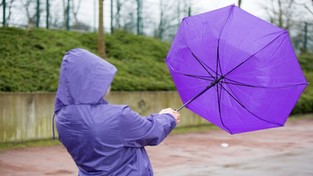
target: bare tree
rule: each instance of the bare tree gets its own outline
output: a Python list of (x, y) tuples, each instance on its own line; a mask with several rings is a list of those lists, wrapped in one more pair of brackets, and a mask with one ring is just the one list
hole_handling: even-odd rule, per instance
[(125, 2), (124, 0), (122, 4), (123, 10), (119, 11), (122, 12), (119, 17), (119, 21), (121, 26), (120, 27), (129, 32), (136, 33), (137, 31), (137, 13), (136, 15), (137, 9), (137, 0), (126, 0)]
[(36, 22), (36, 14), (34, 8), (35, 10), (36, 5), (36, 1), (30, 0), (23, 0), (23, 2), (22, 3), (24, 8), (25, 8), (27, 20), (27, 25), (28, 27), (32, 27), (35, 26)]
[(125, 22), (123, 26), (123, 28), (124, 30), (129, 32), (136, 33), (137, 28), (136, 21), (136, 14), (134, 12), (130, 11), (129, 13), (128, 11), (128, 16), (129, 16)]
[(165, 13), (164, 15), (165, 11), (163, 1), (164, 0), (160, 0), (160, 19), (158, 29), (158, 33), (157, 35), (159, 39), (163, 39), (163, 35), (164, 35), (166, 19), (165, 18)]
[(240, 9), (242, 1), (242, 0), (238, 0), (238, 6)]
[[(292, 39), (293, 45), (298, 51), (307, 51), (308, 42), (307, 42), (311, 35), (308, 31), (308, 21), (311, 21), (312, 17), (312, 6), (308, 5), (311, 0), (302, 0), (300, 4), (300, 0), (274, 0), (276, 1), (271, 1), (267, 3), (269, 7), (263, 6), (267, 13), (270, 21), (280, 27), (285, 29), (289, 31), (290, 36)], [(306, 15), (309, 13), (310, 15)]]
[(142, 15), (143, 5), (143, 1), (141, 0), (136, 0), (137, 4), (137, 33), (138, 35), (142, 35), (143, 33), (143, 24)]
[(120, 29), (121, 25), (121, 21), (120, 23), (121, 17), (121, 11), (122, 5), (121, 0), (116, 0), (116, 8), (115, 23), (115, 28)]
[(76, 23), (80, 22), (79, 21), (77, 17), (79, 10), (80, 10), (81, 0), (74, 1), (74, 0), (72, 1), (71, 10), (71, 11), (73, 15), (74, 21)]
[(181, 21), (183, 17), (189, 16), (191, 12), (190, 9), (191, 9), (191, 5), (190, 1), (188, 1), (184, 0), (179, 3), (175, 2), (177, 1), (172, 1), (168, 0), (165, 2), (164, 0), (160, 0), (160, 10), (159, 22), (157, 28), (154, 33), (154, 36), (162, 40), (171, 40), (173, 36), (174, 36), (178, 26)]
[(295, 0), (276, 0), (274, 1), (270, 1), (270, 7), (266, 6), (264, 6), (270, 21), (278, 26), (287, 30), (289, 30), (293, 24), (294, 20), (295, 12)]
[(61, 1), (63, 2), (63, 12), (64, 24), (65, 28), (69, 29), (70, 23), (69, 25), (70, 19), (70, 12), (69, 14), (71, 7), (70, 9), (71, 3), (70, 5), (70, 0), (65, 0)]
[(91, 29), (91, 27), (87, 24), (82, 21), (81, 22), (78, 18), (78, 15), (80, 10), (81, 4), (82, 1), (80, 0), (74, 0), (70, 1), (72, 2), (70, 7), (71, 11), (70, 9), (73, 19), (74, 19), (71, 25), (72, 30), (73, 29), (87, 31)]
[(105, 0), (99, 0), (99, 4), (98, 2), (99, 8), (99, 15), (98, 32), (98, 45), (97, 43), (98, 52), (100, 56), (100, 57), (105, 58), (106, 58), (106, 54), (104, 40), (104, 24), (103, 7), (103, 1)]
[[(304, 7), (304, 9), (306, 9), (308, 13), (309, 13), (313, 16), (313, 0), (307, 0), (306, 2), (308, 3), (306, 3), (302, 1), (303, 2), (298, 2), (296, 1), (295, 3), (296, 5)], [(309, 1), (311, 1), (312, 2), (311, 6), (308, 5)]]
[[(6, 1), (6, 4), (9, 4), (7, 6), (8, 10), (8, 14), (5, 18), (6, 23), (8, 24), (11, 18), (12, 12), (12, 7), (15, 7), (13, 5), (15, 1), (16, 0), (9, 0), (11, 1)], [(1, 0), (0, 7), (4, 4), (3, 3)]]
[(301, 15), (301, 20), (298, 20), (297, 26), (297, 30), (296, 34), (293, 38), (293, 43), (299, 48), (301, 52), (305, 52), (312, 51), (313, 47), (313, 33), (312, 29), (313, 25), (312, 20), (313, 22), (313, 0), (305, 0), (299, 1), (301, 0), (296, 0), (295, 4), (296, 4), (299, 9), (303, 11), (301, 11), (302, 17)]
[[(64, 26), (64, 16), (65, 14), (63, 10), (62, 12), (64, 13), (60, 13), (60, 12), (55, 10), (51, 10), (50, 12), (49, 21), (50, 28), (63, 28)], [(52, 1), (50, 0), (50, 9), (53, 9), (54, 6), (61, 8), (64, 8), (64, 2), (58, 1), (59, 2)]]

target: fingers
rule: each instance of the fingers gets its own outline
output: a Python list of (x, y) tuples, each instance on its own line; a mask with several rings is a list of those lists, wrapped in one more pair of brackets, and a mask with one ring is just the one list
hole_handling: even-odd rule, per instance
[(168, 113), (172, 115), (175, 119), (176, 120), (176, 124), (179, 124), (180, 122), (180, 113), (176, 111), (171, 108), (167, 108), (162, 110), (158, 113), (160, 114), (164, 114)]
[(169, 113), (172, 114), (174, 110), (171, 108), (167, 108), (162, 110), (158, 113), (161, 114)]
[(174, 112), (174, 116), (176, 120), (176, 123), (179, 124), (180, 122), (180, 113), (176, 111), (172, 111)]

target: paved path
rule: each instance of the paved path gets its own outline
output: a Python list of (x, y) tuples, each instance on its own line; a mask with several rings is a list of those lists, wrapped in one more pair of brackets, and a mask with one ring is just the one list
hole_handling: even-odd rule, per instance
[[(252, 176), (292, 176), (296, 175), (303, 176), (313, 176), (313, 118), (297, 120), (289, 119), (285, 127), (235, 135), (230, 135), (220, 130), (209, 131), (200, 133), (193, 133), (177, 135), (170, 135), (163, 143), (156, 147), (146, 147), (151, 160), (156, 176)], [(0, 176), (29, 176), (54, 175), (58, 176), (67, 175), (77, 175), (77, 171), (75, 165), (66, 151), (62, 146), (55, 146), (42, 148), (37, 147), (0, 152)]]
[(215, 164), (205, 163), (192, 166), (176, 166), (172, 168), (162, 169), (156, 175), (165, 176), (177, 175), (182, 176), (206, 176), (210, 175), (215, 176), (313, 176), (313, 147), (309, 149), (299, 149), (292, 152), (287, 153), (255, 158), (255, 159), (242, 160), (238, 161), (226, 161), (222, 164)]

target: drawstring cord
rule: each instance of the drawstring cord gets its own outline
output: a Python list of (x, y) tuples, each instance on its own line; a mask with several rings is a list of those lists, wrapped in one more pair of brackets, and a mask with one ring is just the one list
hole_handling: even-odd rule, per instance
[(55, 140), (55, 114), (54, 112), (52, 119), (52, 139)]

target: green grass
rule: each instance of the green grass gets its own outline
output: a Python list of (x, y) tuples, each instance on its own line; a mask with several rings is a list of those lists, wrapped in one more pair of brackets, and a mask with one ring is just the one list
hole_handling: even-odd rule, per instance
[[(41, 140), (33, 140), (29, 141), (13, 142), (8, 142), (0, 143), (0, 151), (12, 150), (16, 149), (20, 149), (32, 147), (47, 147), (52, 146), (61, 145), (61, 144), (58, 139), (53, 140), (51, 139), (45, 139)], [(209, 125), (199, 125), (184, 127), (178, 127), (173, 130), (170, 135), (183, 134), (194, 132), (203, 132), (211, 130), (216, 130), (219, 128), (211, 124), (207, 124)]]
[[(8, 142), (0, 143), (0, 151), (12, 150), (16, 149), (20, 149), (32, 147), (46, 147), (53, 146), (62, 145), (59, 141), (58, 139), (53, 140), (51, 139), (45, 139), (41, 140), (33, 140), (29, 141), (13, 142)], [(208, 125), (197, 125), (185, 127), (178, 127), (173, 130), (170, 135), (184, 134), (188, 133), (197, 132), (205, 132), (211, 130), (215, 130), (219, 129), (219, 128), (211, 124), (206, 124)]]
[(220, 129), (216, 126), (212, 124), (202, 124), (200, 125), (196, 125), (184, 127), (179, 127), (179, 126), (174, 129), (171, 133), (171, 135), (179, 134), (183, 134), (195, 132), (205, 132), (211, 130), (216, 130)]
[(57, 140), (59, 139), (54, 140), (50, 139), (44, 139), (42, 140), (33, 140), (29, 141), (13, 142), (8, 142), (0, 143), (0, 151), (10, 150), (26, 148), (33, 147), (46, 147), (60, 145), (62, 144)]
[(313, 113), (310, 113), (306, 114), (300, 114), (292, 115), (287, 119), (290, 120), (305, 119), (313, 119)]

